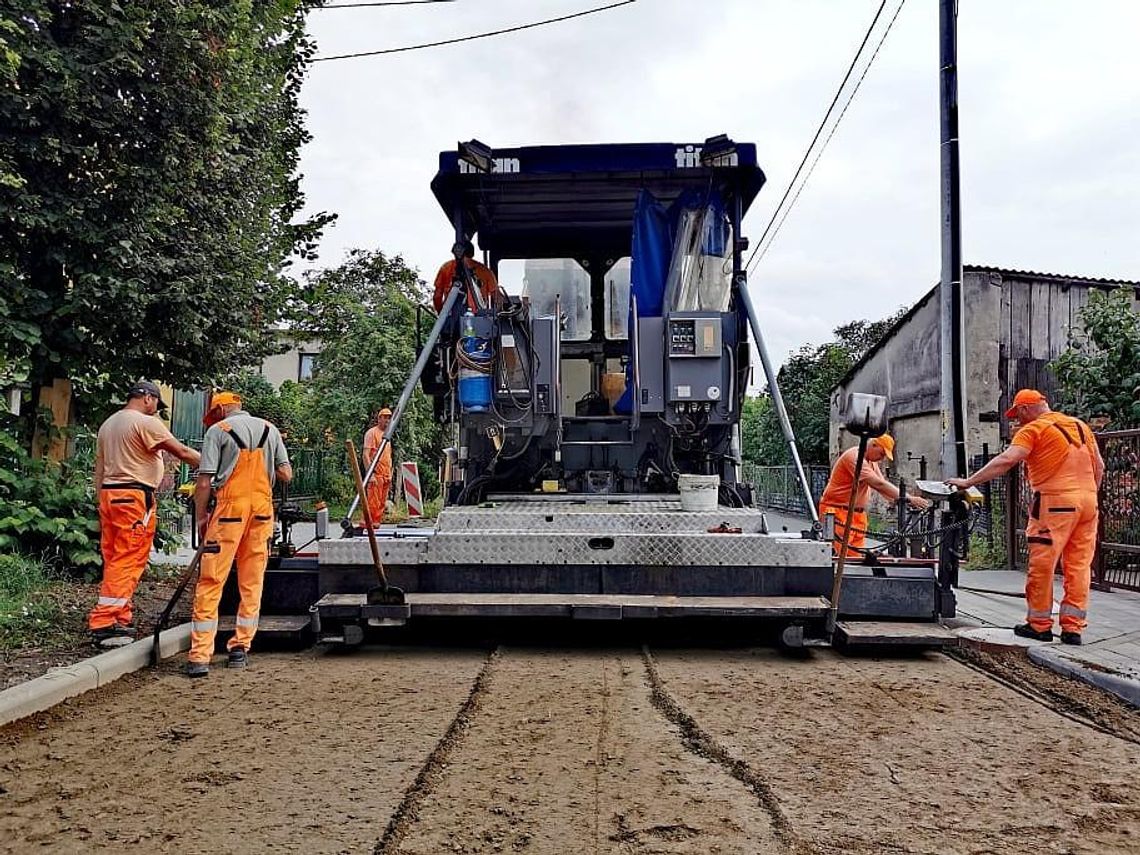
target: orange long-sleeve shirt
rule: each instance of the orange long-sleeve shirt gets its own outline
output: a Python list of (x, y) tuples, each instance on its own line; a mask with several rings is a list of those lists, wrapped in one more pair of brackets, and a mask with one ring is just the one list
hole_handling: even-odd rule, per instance
[[(480, 290), (485, 302), (489, 305), (494, 300), (499, 288), (495, 275), (489, 268), (472, 258), (467, 258), (466, 263), (480, 286)], [(440, 311), (450, 288), (455, 270), (455, 260), (450, 260), (442, 265), (437, 274), (434, 285), (433, 306), (436, 312)], [(475, 310), (476, 306), (473, 298), (469, 293), (468, 298), (468, 305), (470, 309)]]

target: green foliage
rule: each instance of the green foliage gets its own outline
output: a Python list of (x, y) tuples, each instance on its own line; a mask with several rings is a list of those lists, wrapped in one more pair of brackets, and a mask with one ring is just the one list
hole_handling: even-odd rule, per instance
[(42, 556), (45, 562), (60, 569), (94, 569), (100, 565), (98, 516), (92, 486), (92, 460), (89, 454), (78, 454), (62, 465), (46, 459), (32, 459), (11, 430), (0, 428), (0, 553), (20, 552), (26, 555)]
[(71, 377), (91, 423), (123, 377), (147, 376), (188, 386), (221, 377), (235, 365), (255, 362), (275, 345), (270, 331), (297, 285), (282, 273), (293, 255), (311, 256), (326, 215), (298, 219), (304, 205), (297, 170), (300, 147), (308, 140), (297, 96), (315, 46), (305, 33), (305, 13), (317, 0), (217, 3), (205, 0), (66, 3), (55, 0), (5, 0), (0, 26), (0, 210), (0, 383), (26, 379), (33, 388), (56, 377)]
[[(804, 465), (828, 465), (828, 451), (831, 392), (844, 375), (876, 344), (905, 313), (906, 309), (900, 309), (888, 317), (878, 321), (858, 320), (834, 328), (835, 340), (818, 346), (804, 345), (790, 356), (778, 373), (778, 380)], [(790, 462), (777, 417), (767, 394), (745, 404), (742, 426), (745, 460), (761, 465), (782, 465)]]
[(787, 453), (787, 446), (772, 408), (771, 398), (767, 394), (756, 397), (745, 398), (741, 413), (742, 449), (743, 458), (748, 463), (759, 465), (778, 465), (790, 463)]
[(1067, 349), (1051, 365), (1059, 386), (1058, 408), (1084, 419), (1107, 415), (1114, 430), (1140, 426), (1140, 314), (1133, 307), (1133, 289), (1122, 287), (1109, 292), (1092, 291), (1088, 303), (1077, 313), (1081, 328), (1071, 330)]
[[(323, 342), (314, 379), (298, 386), (307, 386), (307, 396), (294, 388), (288, 392), (302, 400), (310, 418), (308, 435), (315, 443), (317, 431), (338, 444), (351, 437), (361, 449), (363, 435), (377, 410), (384, 406), (394, 408), (416, 358), (416, 306), (427, 298), (427, 289), (415, 270), (408, 267), (400, 256), (389, 258), (383, 252), (356, 249), (341, 266), (308, 276), (300, 299), (294, 308), (293, 330), (302, 336)], [(405, 411), (395, 441), (393, 461), (411, 460), (418, 461), (425, 498), (438, 491), (436, 472), (442, 448), (440, 425), (434, 419), (430, 401), (417, 389)]]
[(42, 644), (58, 632), (63, 613), (59, 600), (52, 596), (53, 576), (50, 568), (42, 562), (23, 555), (0, 553), (0, 652), (28, 645)]

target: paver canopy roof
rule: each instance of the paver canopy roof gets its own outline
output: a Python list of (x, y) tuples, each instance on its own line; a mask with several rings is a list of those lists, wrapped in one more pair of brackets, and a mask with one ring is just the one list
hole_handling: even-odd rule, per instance
[(765, 182), (753, 144), (735, 144), (735, 153), (722, 159), (727, 165), (703, 166), (700, 159), (703, 143), (653, 143), (635, 144), (544, 146), (493, 150), (491, 172), (478, 172), (461, 160), (457, 151), (442, 151), (431, 188), (449, 220), (453, 220), (458, 207), (466, 234), (477, 233), (479, 246), (497, 258), (547, 258), (603, 255), (614, 258), (629, 255), (635, 203), (639, 191), (646, 188), (666, 206), (687, 190), (717, 190), (729, 211), (738, 197), (745, 212)]

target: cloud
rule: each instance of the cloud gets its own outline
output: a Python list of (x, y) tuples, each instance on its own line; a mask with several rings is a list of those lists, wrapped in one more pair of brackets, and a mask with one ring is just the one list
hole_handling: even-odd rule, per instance
[[(769, 182), (746, 220), (748, 234), (758, 239), (877, 7), (875, 2), (716, 0), (641, 0), (633, 5), (541, 29), (439, 49), (315, 65), (302, 93), (314, 137), (301, 161), (310, 210), (335, 210), (341, 218), (322, 243), (320, 264), (335, 264), (349, 247), (368, 246), (404, 256), (429, 279), (451, 246), (450, 228), (428, 188), (440, 151), (475, 136), (493, 145), (699, 140), (721, 131), (756, 143)], [(1073, 4), (1059, 0), (1008, 0), (1002, 3), (962, 4), (959, 21), (964, 251), (966, 262), (1140, 278), (1139, 203), (1140, 61), (1133, 43), (1140, 28), (1140, 3)], [(856, 318), (879, 318), (923, 295), (940, 275), (937, 4), (908, 3), (820, 164), (751, 286), (773, 357), (780, 360), (801, 344), (825, 341), (835, 325)], [(321, 55), (396, 46), (497, 28), (589, 8), (583, 0), (463, 0), (454, 4), (313, 12), (309, 19)]]

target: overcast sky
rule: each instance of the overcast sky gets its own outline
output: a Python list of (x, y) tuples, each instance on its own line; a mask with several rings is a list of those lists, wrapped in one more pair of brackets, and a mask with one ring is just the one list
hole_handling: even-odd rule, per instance
[[(301, 159), (309, 208), (340, 215), (321, 245), (320, 266), (333, 266), (354, 246), (400, 254), (428, 280), (450, 251), (450, 228), (429, 189), (439, 152), (473, 136), (493, 146), (613, 142), (689, 142), (727, 131), (735, 140), (755, 142), (768, 182), (746, 219), (746, 234), (758, 240), (879, 4), (876, 0), (640, 0), (631, 5), (552, 26), (463, 44), (394, 55), (314, 64), (302, 93), (313, 138)], [(1140, 279), (1140, 4), (1131, 0), (961, 0), (959, 20), (960, 114), (965, 262), (1082, 275)], [(877, 318), (917, 300), (939, 277), (938, 2), (910, 0), (777, 241), (752, 276), (751, 288), (773, 356), (778, 362), (799, 345), (826, 341), (833, 326), (858, 317)], [(309, 22), (320, 56), (393, 47), (506, 27), (602, 5), (604, 0), (460, 0), (429, 5), (313, 11)], [(897, 3), (889, 0), (882, 24)]]

